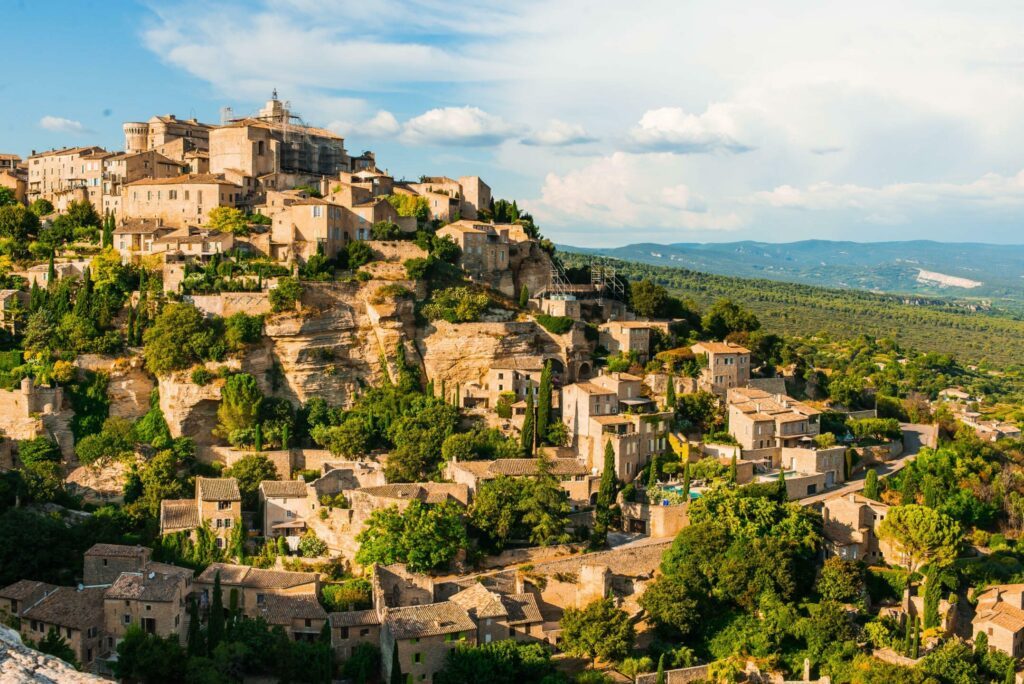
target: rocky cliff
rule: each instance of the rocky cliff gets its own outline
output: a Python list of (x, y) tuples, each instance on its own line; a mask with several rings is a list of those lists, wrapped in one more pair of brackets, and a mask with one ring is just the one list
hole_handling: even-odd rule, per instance
[(30, 683), (63, 684), (94, 683), (109, 681), (89, 674), (79, 672), (63, 661), (55, 657), (43, 654), (27, 647), (23, 644), (18, 633), (0, 624), (0, 684)]

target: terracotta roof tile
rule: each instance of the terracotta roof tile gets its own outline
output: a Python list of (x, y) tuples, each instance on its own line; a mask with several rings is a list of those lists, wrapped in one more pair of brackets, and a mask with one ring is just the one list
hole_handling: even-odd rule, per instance
[(241, 497), (236, 478), (206, 478), (200, 477), (196, 479), (197, 497), (205, 501), (240, 501)]
[(315, 583), (318, 577), (317, 573), (269, 570), (245, 566), (221, 563), (214, 563), (207, 567), (198, 578), (200, 582), (213, 584), (216, 573), (220, 571), (222, 584), (236, 584), (254, 588), (281, 589), (293, 588), (306, 584)]
[(542, 623), (543, 619), (534, 594), (528, 592), (501, 596), (508, 615), (508, 621), (510, 625), (537, 623)]
[(328, 616), (326, 612), (315, 597), (310, 595), (288, 595), (268, 594), (264, 596), (262, 605), (258, 607), (259, 613), (271, 624), (288, 624), (294, 619), (317, 619), (326, 620)]
[(96, 543), (83, 554), (87, 557), (94, 556), (132, 558), (148, 558), (150, 554), (150, 549), (148, 548), (136, 545), (127, 545)]
[(24, 579), (0, 589), (0, 598), (12, 599), (20, 601), (35, 597), (40, 597), (58, 588), (57, 586), (42, 582)]
[(301, 480), (268, 480), (260, 483), (260, 488), (266, 497), (285, 498), (303, 498), (307, 497), (309, 491), (305, 482)]
[(184, 499), (174, 500), (166, 499), (161, 501), (160, 516), (160, 524), (161, 534), (166, 534), (174, 532), (194, 529), (200, 526), (198, 507), (194, 499)]
[(89, 587), (81, 590), (71, 587), (60, 587), (37, 603), (23, 612), (23, 619), (38, 620), (49, 624), (83, 630), (92, 627), (103, 627), (103, 600), (105, 588), (99, 587)]
[(229, 185), (240, 188), (241, 185), (228, 180), (220, 174), (185, 174), (174, 177), (155, 179), (142, 179), (125, 184), (127, 186), (168, 185), (197, 184), (208, 184)]
[(450, 601), (437, 603), (389, 609), (386, 613), (384, 621), (396, 639), (400, 640), (425, 637), (462, 632), (475, 632), (476, 625), (467, 612), (459, 605)]
[(136, 600), (158, 602), (168, 602), (176, 600), (179, 596), (184, 594), (184, 584), (180, 575), (157, 572), (147, 568), (146, 572), (138, 573), (123, 572), (106, 591), (105, 598), (123, 600)]
[(452, 596), (448, 599), (457, 604), (478, 620), (484, 618), (507, 617), (508, 612), (503, 603), (499, 594), (490, 591), (481, 584), (477, 583)]
[(329, 616), (332, 626), (339, 627), (352, 627), (359, 626), (380, 625), (380, 619), (377, 611), (372, 610), (332, 612)]

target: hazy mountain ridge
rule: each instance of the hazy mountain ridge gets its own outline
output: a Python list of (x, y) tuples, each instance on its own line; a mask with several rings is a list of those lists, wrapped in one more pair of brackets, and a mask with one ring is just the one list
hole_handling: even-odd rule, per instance
[(1017, 309), (1024, 307), (1024, 245), (1000, 245), (977, 243), (947, 243), (924, 241), (862, 243), (820, 240), (807, 240), (793, 243), (767, 243), (752, 241), (724, 243), (678, 243), (672, 244), (640, 243), (614, 248), (591, 249), (565, 246), (564, 250), (608, 256), (657, 265), (679, 266), (704, 272), (841, 288), (992, 301), (994, 305)]

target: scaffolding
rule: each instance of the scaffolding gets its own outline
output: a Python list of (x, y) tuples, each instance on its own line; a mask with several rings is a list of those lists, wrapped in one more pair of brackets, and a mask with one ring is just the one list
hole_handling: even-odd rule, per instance
[(621, 301), (625, 301), (625, 287), (623, 283), (618, 277), (615, 268), (607, 264), (593, 262), (589, 265), (590, 277), (590, 283), (572, 283), (559, 263), (553, 262), (550, 272), (548, 286), (535, 296), (544, 299), (595, 299), (601, 301), (606, 298), (615, 299)]

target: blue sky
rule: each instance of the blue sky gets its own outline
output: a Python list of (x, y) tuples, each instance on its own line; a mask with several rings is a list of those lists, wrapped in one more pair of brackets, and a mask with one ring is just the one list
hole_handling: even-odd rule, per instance
[(902, 2), (738, 1), (487, 0), (433, 0), (196, 2), (191, 0), (81, 2), (34, 0), (5, 4), (5, 45), (10, 67), (0, 74), (0, 150), (22, 153), (63, 145), (100, 144), (115, 150), (122, 145), (120, 122), (168, 112), (216, 123), (224, 105), (239, 115), (255, 111), (275, 87), (309, 123), (330, 127), (345, 136), (350, 150), (374, 149), (381, 165), (397, 176), (479, 174), (502, 196), (534, 212), (545, 233), (560, 242), (597, 247), (635, 242), (828, 239), (881, 240), (926, 238), (955, 241), (1021, 242), (1024, 200), (1024, 8), (1019, 3), (906, 0)]

